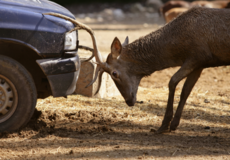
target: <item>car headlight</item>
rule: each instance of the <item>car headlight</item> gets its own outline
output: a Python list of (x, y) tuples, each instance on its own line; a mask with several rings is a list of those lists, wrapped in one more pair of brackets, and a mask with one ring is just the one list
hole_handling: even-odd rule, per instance
[(77, 41), (77, 36), (76, 31), (74, 31), (70, 33), (66, 33), (65, 37), (65, 41), (64, 50), (75, 50), (77, 45), (76, 43)]

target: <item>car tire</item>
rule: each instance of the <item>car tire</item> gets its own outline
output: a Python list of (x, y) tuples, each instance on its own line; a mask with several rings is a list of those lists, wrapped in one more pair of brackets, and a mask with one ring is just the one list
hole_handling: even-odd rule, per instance
[(33, 115), (37, 100), (37, 94), (35, 85), (32, 77), (25, 67), (18, 62), (8, 57), (0, 55), (0, 132), (7, 131), (15, 131), (21, 128), (26, 125)]

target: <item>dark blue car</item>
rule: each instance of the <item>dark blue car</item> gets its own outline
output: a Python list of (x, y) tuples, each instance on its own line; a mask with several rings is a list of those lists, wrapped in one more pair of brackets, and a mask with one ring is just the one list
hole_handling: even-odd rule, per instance
[(26, 125), (33, 113), (36, 105), (37, 98), (45, 98), (51, 95), (55, 97), (66, 96), (74, 92), (80, 69), (80, 61), (77, 54), (78, 44), (78, 38), (77, 31), (72, 32), (67, 34), (67, 32), (75, 27), (73, 23), (60, 18), (42, 14), (49, 12), (56, 12), (74, 19), (74, 16), (67, 9), (53, 2), (46, 0), (0, 0), (0, 132), (5, 131), (14, 131)]

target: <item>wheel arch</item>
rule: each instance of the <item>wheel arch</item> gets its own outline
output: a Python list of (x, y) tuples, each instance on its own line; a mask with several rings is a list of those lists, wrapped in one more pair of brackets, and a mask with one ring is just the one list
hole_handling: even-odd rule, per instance
[(41, 59), (42, 59), (42, 57), (39, 51), (34, 47), (27, 43), (18, 40), (12, 39), (0, 38), (0, 55), (4, 55), (13, 59), (17, 61), (25, 67), (31, 75), (34, 81), (37, 90), (37, 94), (38, 98), (46, 98), (46, 97), (51, 95), (51, 89), (47, 78), (39, 66), (36, 62), (36, 60)]

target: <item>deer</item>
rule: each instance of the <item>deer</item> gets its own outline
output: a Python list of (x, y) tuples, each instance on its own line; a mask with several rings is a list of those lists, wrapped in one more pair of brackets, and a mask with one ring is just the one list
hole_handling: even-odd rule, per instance
[(229, 8), (229, 3), (230, 1), (228, 0), (216, 0), (214, 1), (195, 1), (191, 2), (191, 3), (190, 5), (194, 7), (195, 6), (200, 6), (210, 8)]
[[(101, 55), (97, 47), (96, 40), (92, 32), (91, 34), (94, 48), (93, 51), (96, 59), (97, 67), (94, 79), (89, 85), (92, 85), (98, 77), (100, 83), (104, 72), (108, 73), (112, 78), (128, 106), (134, 106), (136, 101), (136, 96), (140, 82), (142, 78), (150, 75), (156, 71), (162, 70), (167, 68), (180, 66), (179, 70), (171, 77), (168, 85), (169, 91), (167, 105), (164, 117), (161, 126), (156, 132), (158, 134), (176, 130), (179, 124), (186, 101), (204, 69), (210, 67), (225, 66), (230, 64), (230, 11), (226, 9), (215, 9), (211, 8), (195, 7), (183, 13), (173, 20), (157, 30), (137, 39), (130, 43), (129, 44), (128, 36), (122, 44), (116, 36), (111, 45), (111, 51), (108, 55), (106, 61), (102, 61)], [(173, 116), (173, 107), (175, 90), (178, 83), (186, 77), (186, 80), (181, 91), (180, 98), (175, 114)]]
[(190, 6), (190, 2), (188, 2), (181, 0), (177, 0), (179, 1), (169, 1), (164, 4), (159, 8), (159, 12), (160, 16), (163, 15), (165, 20), (166, 20), (166, 16), (165, 13), (174, 8), (189, 8)]
[(166, 23), (170, 22), (171, 21), (179, 15), (184, 12), (188, 10), (190, 8), (179, 7), (181, 8), (173, 8), (166, 12), (164, 16), (165, 16), (165, 19)]

